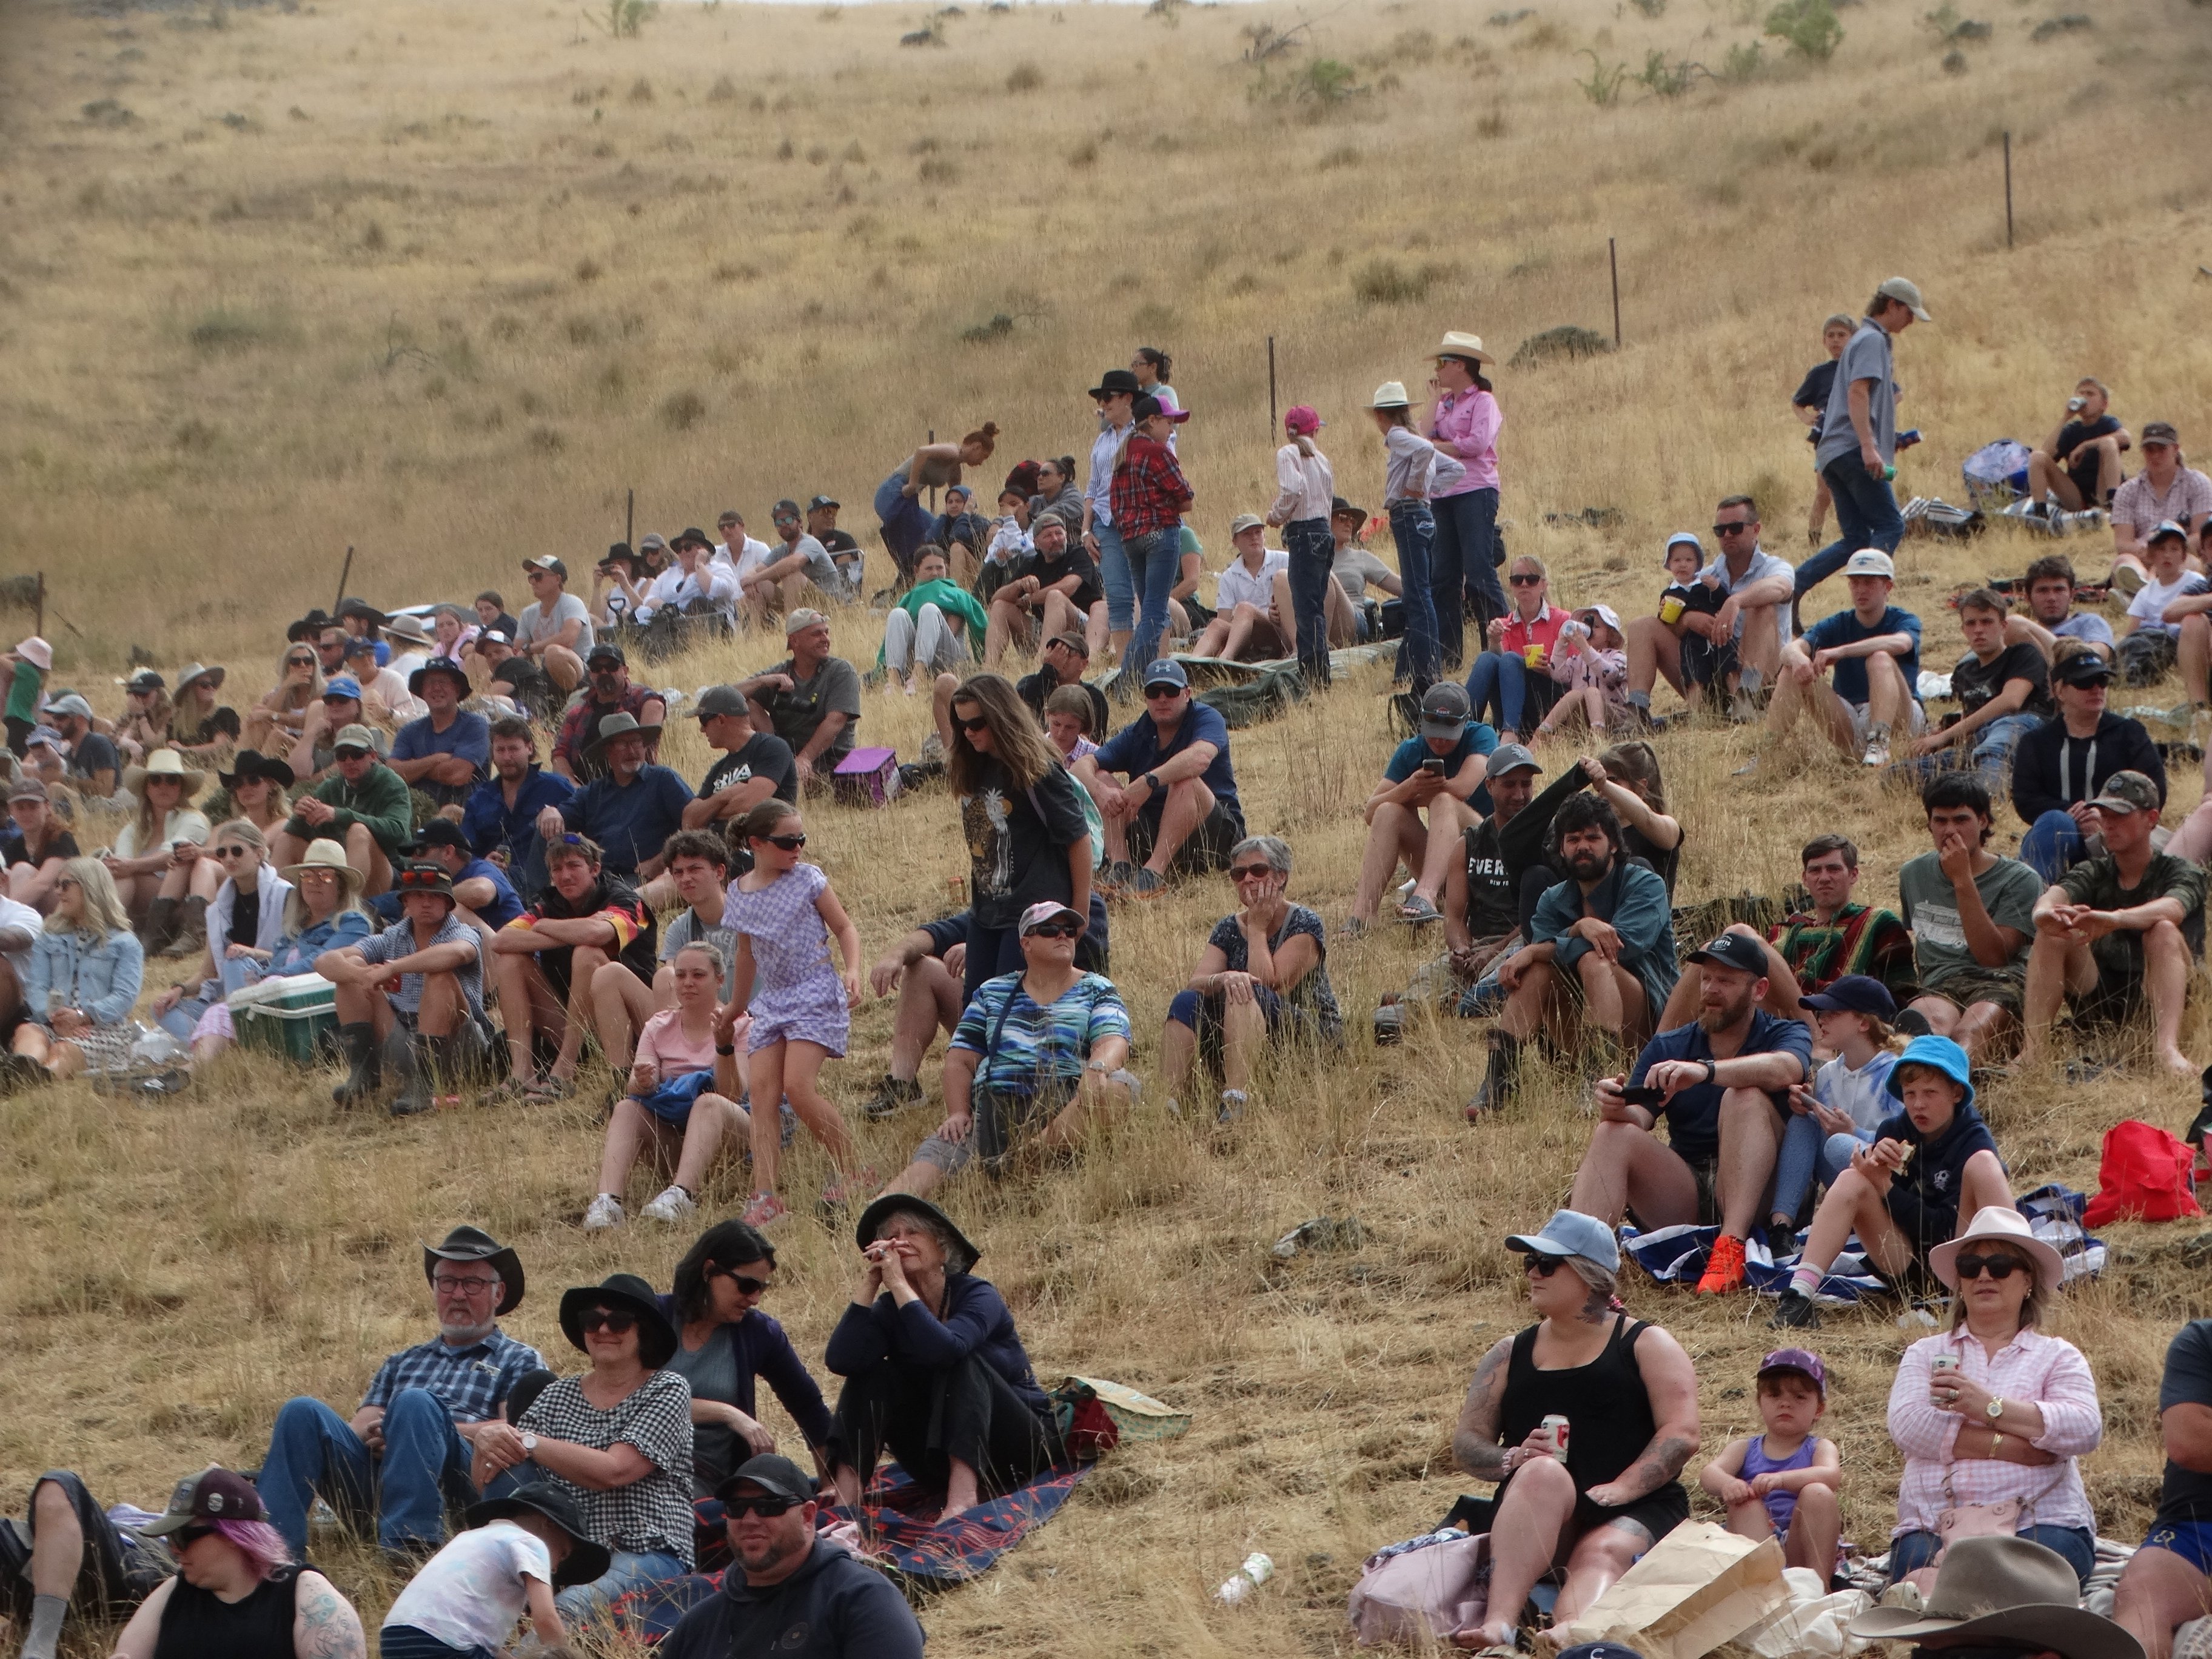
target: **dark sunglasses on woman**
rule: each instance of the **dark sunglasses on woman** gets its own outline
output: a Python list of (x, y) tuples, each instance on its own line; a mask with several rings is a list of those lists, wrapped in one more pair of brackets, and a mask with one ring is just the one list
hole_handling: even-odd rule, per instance
[(2001, 1281), (2008, 1278), (2016, 1271), (2025, 1270), (2027, 1264), (2010, 1254), (1983, 1255), (1961, 1254), (1955, 1259), (1956, 1275), (1962, 1280), (1978, 1278), (1986, 1272), (1991, 1277)]
[(586, 1334), (603, 1330), (617, 1336), (629, 1333), (636, 1326), (637, 1318), (635, 1313), (626, 1310), (596, 1308), (586, 1311), (580, 1316), (579, 1327)]
[(787, 852), (794, 852), (804, 848), (807, 842), (806, 836), (801, 833), (793, 835), (775, 835), (758, 837), (769, 844)]

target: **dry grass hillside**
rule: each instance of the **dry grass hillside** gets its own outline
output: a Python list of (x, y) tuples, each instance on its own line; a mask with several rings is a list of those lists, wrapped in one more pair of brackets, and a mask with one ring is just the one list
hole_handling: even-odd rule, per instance
[[(230, 664), (239, 700), (259, 693), (289, 617), (331, 599), (344, 547), (359, 549), (353, 589), (388, 603), (519, 588), (525, 550), (589, 563), (636, 489), (641, 532), (829, 489), (865, 537), (871, 489), (921, 434), (997, 420), (1012, 458), (1084, 448), (1092, 377), (1144, 342), (1173, 350), (1203, 538), (1267, 495), (1266, 339), (1276, 337), (1283, 400), (1316, 403), (1346, 493), (1375, 501), (1380, 449), (1358, 405), (1453, 326), (1504, 348), (1562, 323), (1610, 332), (1605, 240), (1620, 241), (1623, 352), (1499, 374), (1511, 544), (1553, 560), (1556, 597), (1650, 605), (1659, 538), (1746, 487), (1765, 503), (1771, 546), (1796, 549), (1811, 484), (1786, 395), (1814, 354), (1819, 321), (1899, 270), (1921, 281), (1938, 322), (1902, 342), (1907, 416), (1929, 434), (1902, 483), (1955, 495), (1958, 458), (1991, 436), (2038, 437), (2076, 374), (2103, 374), (2130, 423), (2162, 416), (2211, 446), (2212, 155), (2204, 132), (2212, 13), (2179, 0), (2115, 0), (2063, 31), (2052, 0), (1857, 3), (1825, 64), (1763, 42), (1756, 0), (1543, 0), (1516, 21), (1422, 0), (1334, 8), (1023, 6), (939, 18), (942, 46), (901, 49), (923, 10), (670, 5), (620, 40), (558, 5), (356, 0), (249, 9), (26, 2), (0, 12), (0, 570), (46, 572), (61, 672), (109, 707), (129, 650)], [(926, 1613), (937, 1655), (1342, 1653), (1341, 1599), (1364, 1554), (1433, 1520), (1456, 1493), (1447, 1430), (1474, 1358), (1523, 1319), (1503, 1236), (1561, 1200), (1586, 1128), (1566, 1078), (1479, 1133), (1459, 1120), (1477, 1065), (1468, 1027), (1371, 1051), (1364, 1014), (1418, 959), (1390, 931), (1329, 957), (1356, 1038), (1341, 1061), (1270, 1082), (1242, 1133), (1221, 1143), (1147, 1109), (1076, 1170), (957, 1195), (1044, 1372), (1115, 1376), (1194, 1412), (1187, 1438), (1123, 1451), (994, 1576)], [(587, 1109), (467, 1109), (408, 1126), (336, 1114), (295, 1073), (237, 1059), (173, 1106), (115, 1106), (78, 1086), (0, 1102), (10, 1358), (0, 1369), (0, 1503), (56, 1464), (85, 1469), (102, 1498), (157, 1501), (179, 1470), (212, 1458), (251, 1464), (286, 1395), (354, 1400), (376, 1359), (426, 1328), (415, 1242), (470, 1218), (520, 1245), (536, 1286), (513, 1328), (556, 1351), (555, 1291), (623, 1266), (664, 1279), (685, 1240), (648, 1230), (584, 1238), (598, 1129)], [(1689, 827), (1683, 896), (1781, 888), (1816, 830), (1855, 833), (1876, 896), (1924, 840), (1909, 801), (1809, 752), (1733, 780), (1745, 739), (1707, 726), (1662, 739), (1673, 805)], [(2169, 1330), (2205, 1302), (2173, 1229), (2112, 1228), (2112, 1272), (2066, 1297), (2058, 1326), (2094, 1356), (2111, 1426), (2088, 1479), (2106, 1533), (2137, 1537), (2156, 1490), (2155, 1380)], [(1237, 740), (1249, 819), (1297, 847), (1297, 893), (1335, 920), (1351, 896), (1359, 802), (1388, 750), (1373, 673)], [(873, 957), (960, 872), (953, 809), (940, 792), (877, 816), (819, 810), (809, 829)], [(2191, 1092), (2133, 1073), (2085, 1091), (2031, 1078), (1987, 1103), (2019, 1183), (2094, 1186), (2099, 1136), (2129, 1114), (2180, 1127)], [(1880, 1417), (1901, 1334), (1882, 1312), (1829, 1322), (1850, 1536), (1880, 1540), (1896, 1467)], [(1151, 1068), (1163, 1009), (1231, 896), (1219, 883), (1115, 918), (1115, 959)], [(1748, 1423), (1765, 1310), (1629, 1288), (1698, 1357), (1709, 1451)], [(772, 1310), (817, 1353), (847, 1294), (853, 1253), (842, 1232), (795, 1220)], [(1969, 550), (1911, 544), (1899, 597), (1926, 617), (1935, 665), (1958, 649), (1947, 592), (2039, 550), (1997, 532)], [(1364, 1249), (1278, 1265), (1267, 1244), (1316, 1213), (1359, 1217)], [(855, 1103), (882, 1063), (889, 1014), (869, 1004), (833, 1089)], [(317, 1552), (374, 1613), (392, 1589), (369, 1553), (331, 1539)], [(1211, 1607), (1206, 1592), (1255, 1547), (1284, 1572), (1243, 1609)], [(672, 666), (684, 687), (764, 665), (774, 647), (748, 641)], [(862, 732), (914, 750), (919, 711), (872, 693)], [(886, 1174), (931, 1124), (921, 1109), (864, 1134)], [(2012, 131), (2019, 246), (2005, 246), (2000, 134)], [(842, 653), (872, 658), (873, 623), (838, 617)], [(706, 757), (679, 732), (669, 757), (696, 777)], [(1256, 65), (1255, 30), (1295, 36)], [(1602, 528), (1551, 518), (1614, 508)]]

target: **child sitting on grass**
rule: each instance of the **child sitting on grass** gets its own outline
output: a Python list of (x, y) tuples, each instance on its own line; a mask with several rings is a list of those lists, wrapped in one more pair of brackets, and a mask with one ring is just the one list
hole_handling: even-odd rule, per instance
[(526, 1611), (543, 1649), (562, 1650), (567, 1635), (555, 1601), (555, 1585), (592, 1582), (609, 1570), (609, 1551), (589, 1539), (570, 1499), (548, 1481), (532, 1481), (467, 1510), (468, 1527), (427, 1562), (394, 1600), (380, 1635), (380, 1659), (460, 1659), (501, 1652)]
[(1583, 725), (1596, 734), (1628, 730), (1632, 721), (1626, 697), (1626, 672), (1624, 636), (1617, 615), (1609, 605), (1595, 605), (1576, 613), (1574, 619), (1562, 627), (1553, 655), (1553, 677), (1565, 688), (1535, 730), (1535, 736), (1549, 736)]
[(1729, 1531), (1752, 1539), (1781, 1538), (1787, 1566), (1811, 1569), (1828, 1582), (1835, 1571), (1840, 1527), (1840, 1453), (1835, 1443), (1812, 1432), (1826, 1409), (1826, 1368), (1818, 1356), (1802, 1348), (1783, 1348), (1766, 1354), (1757, 1370), (1755, 1387), (1765, 1433), (1734, 1440), (1704, 1468), (1698, 1484), (1725, 1505)]
[(1897, 1055), (1888, 1048), (1889, 1022), (1896, 1018), (1896, 1002), (1886, 986), (1869, 975), (1846, 975), (1801, 1001), (1815, 1023), (1816, 1048), (1834, 1054), (1816, 1073), (1811, 1088), (1792, 1085), (1789, 1098), (1790, 1113), (1778, 1153), (1769, 1243), (1778, 1257), (1792, 1253), (1798, 1224), (1815, 1176), (1826, 1187), (1850, 1166), (1852, 1154), (1870, 1146), (1893, 1105), (1886, 1086)]

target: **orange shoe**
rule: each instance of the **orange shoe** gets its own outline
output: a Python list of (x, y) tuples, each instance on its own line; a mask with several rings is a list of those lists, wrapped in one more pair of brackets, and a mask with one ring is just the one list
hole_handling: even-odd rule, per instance
[(1695, 1289), (1699, 1296), (1719, 1295), (1742, 1288), (1746, 1281), (1746, 1262), (1745, 1241), (1723, 1233), (1716, 1238), (1705, 1270)]

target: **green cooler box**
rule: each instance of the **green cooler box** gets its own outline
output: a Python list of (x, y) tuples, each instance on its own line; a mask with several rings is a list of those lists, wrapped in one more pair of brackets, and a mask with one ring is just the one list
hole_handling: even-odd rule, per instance
[(335, 986), (315, 973), (267, 979), (229, 994), (226, 1000), (238, 1041), (245, 1047), (286, 1058), (304, 1066), (317, 1064), (319, 1046), (326, 1048), (336, 1041)]

